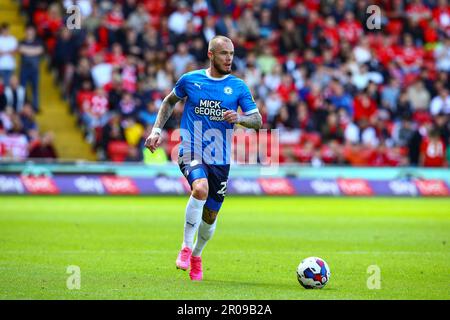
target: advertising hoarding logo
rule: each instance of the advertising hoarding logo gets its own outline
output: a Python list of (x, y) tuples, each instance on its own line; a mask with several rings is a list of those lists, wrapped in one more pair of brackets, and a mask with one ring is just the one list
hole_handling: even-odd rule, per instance
[(314, 191), (315, 194), (322, 195), (338, 195), (340, 194), (339, 187), (336, 181), (318, 180), (313, 180), (310, 182), (311, 187)]
[(74, 184), (78, 191), (82, 193), (104, 194), (104, 188), (101, 181), (97, 178), (91, 178), (83, 176), (79, 177), (74, 180)]
[(185, 188), (182, 183), (179, 179), (173, 178), (159, 177), (161, 178), (156, 178), (154, 181), (156, 187), (160, 193), (165, 194), (163, 193), (174, 194), (184, 194), (185, 192)]
[(293, 195), (295, 194), (295, 190), (288, 179), (284, 178), (270, 178), (266, 179), (260, 178), (262, 179), (258, 179), (258, 181), (262, 188), (265, 193), (271, 195)]
[(238, 178), (236, 179), (230, 179), (231, 190), (233, 190), (238, 194), (253, 194), (258, 195), (262, 193), (261, 187), (259, 183), (255, 180), (254, 180)]
[(373, 192), (367, 180), (361, 179), (338, 179), (337, 182), (343, 194), (347, 195), (356, 196), (368, 196), (373, 195)]
[(0, 193), (2, 193), (23, 194), (25, 191), (24, 187), (19, 177), (15, 176), (7, 176), (1, 175), (0, 178)]
[(393, 180), (394, 181), (389, 181), (389, 189), (392, 191), (393, 195), (403, 195), (416, 196), (418, 192), (416, 187), (414, 183), (409, 181)]
[(441, 180), (416, 180), (416, 185), (420, 192), (423, 196), (449, 196), (449, 192), (448, 187), (447, 187), (445, 182)]
[(111, 194), (139, 194), (139, 191), (132, 179), (125, 177), (105, 176), (103, 176), (100, 178), (107, 192)]
[(59, 190), (54, 181), (51, 177), (41, 176), (43, 177), (25, 176), (21, 176), (22, 182), (28, 192), (34, 194), (59, 194)]

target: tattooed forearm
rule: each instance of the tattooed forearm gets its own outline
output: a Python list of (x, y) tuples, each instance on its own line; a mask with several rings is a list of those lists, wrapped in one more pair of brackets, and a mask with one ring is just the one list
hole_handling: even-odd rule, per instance
[(260, 129), (262, 125), (262, 118), (259, 112), (246, 116), (240, 116), (239, 119), (239, 124), (248, 128), (255, 129)]
[(162, 129), (167, 121), (170, 117), (176, 104), (180, 99), (172, 92), (167, 96), (165, 97), (161, 104), (154, 126), (154, 128), (158, 128)]

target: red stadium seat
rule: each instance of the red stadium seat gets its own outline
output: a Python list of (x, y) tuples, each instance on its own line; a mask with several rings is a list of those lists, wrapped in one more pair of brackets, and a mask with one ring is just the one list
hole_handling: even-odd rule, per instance
[(297, 146), (293, 148), (292, 151), (297, 161), (301, 163), (310, 163), (314, 154), (314, 151), (303, 147), (304, 146)]
[(420, 124), (429, 123), (433, 121), (432, 116), (426, 111), (416, 111), (415, 113), (414, 111), (413, 117), (414, 121), (418, 122)]
[(314, 133), (303, 133), (301, 136), (300, 140), (300, 144), (303, 145), (308, 141), (311, 141), (316, 148), (320, 146), (321, 144), (321, 137), (319, 133)]
[(108, 158), (112, 161), (115, 162), (123, 162), (125, 159), (128, 153), (129, 148), (128, 144), (124, 141), (112, 141), (108, 144), (107, 149)]

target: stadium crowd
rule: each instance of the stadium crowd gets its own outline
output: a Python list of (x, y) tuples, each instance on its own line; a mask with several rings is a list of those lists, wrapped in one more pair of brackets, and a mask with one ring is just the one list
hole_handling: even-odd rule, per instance
[[(10, 32), (10, 26), (3, 22), (0, 26), (0, 159), (24, 160), (28, 158), (42, 158), (49, 159), (56, 158), (57, 154), (53, 144), (53, 134), (49, 132), (40, 132), (34, 115), (38, 110), (38, 70), (40, 57), (44, 51), (44, 47), (36, 37), (33, 28), (28, 29), (25, 39), (19, 42)], [(16, 64), (15, 57), (16, 53), (20, 54), (20, 77), (16, 73)], [(27, 84), (31, 84), (32, 96), (31, 100), (26, 97)]]
[[(263, 117), (264, 129), (280, 129), (281, 163), (333, 164), (377, 166), (447, 166), (450, 159), (450, 8), (447, 0), (303, 0), (194, 0), (188, 1), (126, 0), (121, 1), (93, 0), (36, 1), (22, 0), (21, 5), (30, 25), (34, 26), (57, 73), (57, 81), (86, 135), (101, 160), (160, 162), (169, 161), (174, 143), (167, 138), (179, 125), (183, 105), (178, 104), (166, 125), (164, 149), (153, 155), (143, 152), (144, 140), (155, 121), (161, 100), (171, 91), (176, 81), (184, 72), (207, 67), (207, 42), (218, 33), (232, 38), (235, 46), (234, 73), (248, 84)], [(81, 14), (81, 28), (68, 29), (66, 22), (75, 23), (66, 10), (77, 4)], [(37, 101), (38, 92), (33, 92), (33, 100), (24, 113), (40, 110)], [(32, 75), (24, 73), (23, 78), (34, 84)], [(6, 107), (2, 113), (2, 120), (12, 111)], [(368, 13), (367, 9), (372, 3), (378, 6)]]

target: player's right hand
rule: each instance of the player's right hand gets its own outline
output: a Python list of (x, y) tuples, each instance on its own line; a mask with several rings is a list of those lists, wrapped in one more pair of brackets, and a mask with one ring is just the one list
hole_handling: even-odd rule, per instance
[(162, 138), (161, 134), (156, 132), (152, 132), (147, 138), (145, 142), (145, 147), (147, 147), (152, 153), (160, 146), (162, 142)]

